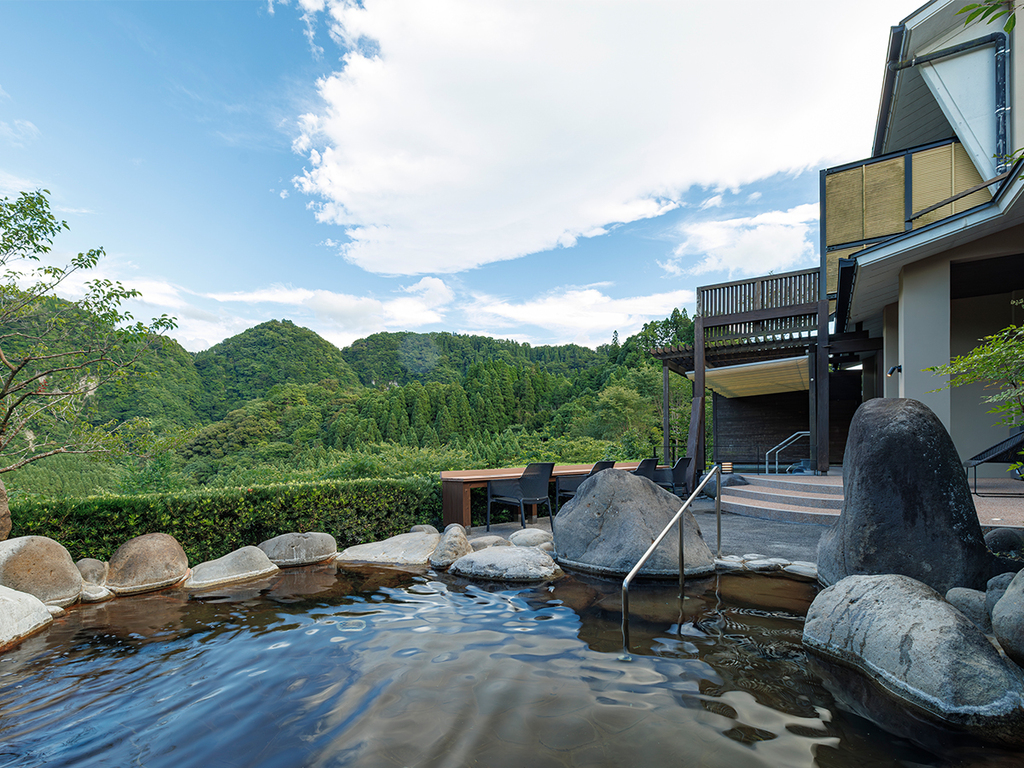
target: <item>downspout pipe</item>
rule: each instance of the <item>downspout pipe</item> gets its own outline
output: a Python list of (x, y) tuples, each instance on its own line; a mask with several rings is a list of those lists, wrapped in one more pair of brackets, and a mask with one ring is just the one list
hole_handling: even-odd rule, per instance
[(891, 27), (886, 71), (884, 79), (873, 147), (872, 156), (877, 157), (883, 154), (884, 141), (888, 126), (891, 107), (895, 88), (896, 72), (892, 65), (898, 62), (902, 49), (906, 29), (904, 25)]
[[(1002, 32), (996, 32), (983, 37), (933, 52), (920, 57), (916, 56), (904, 61), (889, 60), (886, 85), (891, 72), (894, 76), (898, 71), (943, 59), (988, 46), (995, 46), (995, 111), (997, 131), (996, 151), (995, 155), (997, 161), (996, 174), (1006, 171), (1006, 161), (1009, 153), (1007, 134), (1007, 116), (1008, 110), (1006, 92), (1009, 47), (1007, 35)], [(879, 138), (876, 134), (876, 151), (879, 146)]]

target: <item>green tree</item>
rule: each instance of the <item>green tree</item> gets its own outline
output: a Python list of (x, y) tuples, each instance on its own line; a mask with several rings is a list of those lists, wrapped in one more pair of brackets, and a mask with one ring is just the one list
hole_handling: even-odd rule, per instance
[[(101, 248), (78, 254), (65, 267), (46, 263), (54, 238), (69, 226), (52, 215), (46, 190), (0, 199), (0, 390), (0, 474), (16, 470), (29, 463), (58, 454), (105, 453), (124, 451), (126, 433), (146, 427), (143, 422), (92, 424), (82, 416), (88, 398), (98, 387), (127, 375), (143, 354), (160, 339), (159, 333), (175, 328), (174, 320), (164, 315), (147, 324), (136, 322), (120, 305), (141, 294), (109, 280), (98, 279), (85, 282), (83, 297), (73, 303), (55, 298), (56, 291), (73, 275), (94, 268), (104, 254)], [(9, 522), (0, 521), (0, 539), (7, 537)]]
[[(938, 390), (974, 383), (982, 383), (988, 390), (996, 390), (982, 399), (993, 406), (989, 412), (999, 416), (999, 422), (1012, 428), (1024, 425), (1024, 325), (1011, 325), (994, 334), (983, 338), (980, 345), (967, 354), (951, 359), (948, 364), (927, 368), (938, 376), (950, 376), (948, 382)], [(1024, 306), (1024, 299), (1012, 303)], [(1020, 461), (1014, 467), (1022, 467)]]

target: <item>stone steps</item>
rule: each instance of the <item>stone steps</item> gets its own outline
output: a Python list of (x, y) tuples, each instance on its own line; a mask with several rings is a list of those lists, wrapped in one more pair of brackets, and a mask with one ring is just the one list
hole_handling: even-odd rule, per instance
[(727, 487), (722, 491), (721, 505), (723, 511), (740, 515), (783, 522), (830, 524), (837, 518), (843, 502), (841, 478), (785, 475), (781, 476), (743, 475), (749, 485)]

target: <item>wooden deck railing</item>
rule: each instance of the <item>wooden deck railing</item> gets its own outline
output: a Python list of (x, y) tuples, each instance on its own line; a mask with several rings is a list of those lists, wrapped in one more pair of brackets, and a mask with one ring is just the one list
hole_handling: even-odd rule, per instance
[(775, 275), (770, 275), (698, 288), (697, 310), (704, 322), (706, 341), (716, 341), (808, 332), (817, 330), (817, 317), (820, 271), (816, 268)]

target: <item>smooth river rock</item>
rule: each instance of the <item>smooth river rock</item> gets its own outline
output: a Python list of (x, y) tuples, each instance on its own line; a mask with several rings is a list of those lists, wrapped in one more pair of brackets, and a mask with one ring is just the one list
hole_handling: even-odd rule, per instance
[(281, 535), (260, 543), (257, 547), (264, 552), (272, 563), (281, 568), (301, 566), (323, 562), (336, 556), (338, 551), (336, 541), (332, 535), (322, 532), (294, 532)]
[(0, 585), (32, 595), (47, 604), (63, 607), (76, 602), (79, 598), (83, 583), (82, 577), (66, 548), (51, 538), (40, 536), (24, 536), (0, 542)]
[(435, 549), (428, 557), (429, 564), (435, 568), (447, 568), (461, 557), (473, 551), (473, 549), (466, 536), (465, 530), (461, 525), (455, 526), (454, 524), (445, 528), (445, 532), (441, 537)]
[(854, 574), (902, 574), (925, 583), (942, 594), (955, 586), (981, 590), (996, 571), (995, 559), (986, 546), (960, 458), (940, 420), (923, 404), (913, 399), (875, 398), (860, 405), (851, 423), (844, 460), (844, 501), (838, 521), (820, 537), (817, 562), (819, 578), (826, 586)]
[(470, 540), (470, 545), (474, 551), (493, 546), (512, 546), (510, 541), (498, 535), (487, 535), (474, 538)]
[(926, 718), (966, 730), (981, 737), (1009, 743), (1024, 742), (1024, 700), (1020, 669), (1004, 659), (978, 628), (934, 590), (923, 583), (902, 575), (849, 576), (819, 593), (808, 610), (803, 635), (804, 648), (867, 676), (889, 695), (898, 698)]
[(149, 533), (131, 539), (120, 546), (109, 561), (105, 586), (119, 596), (148, 592), (172, 585), (184, 579), (188, 573), (188, 561), (185, 552), (175, 538), (165, 533)]
[(205, 589), (231, 583), (239, 582), (265, 576), (278, 571), (279, 567), (272, 562), (263, 550), (255, 546), (246, 546), (214, 560), (201, 563), (193, 567), (190, 577), (186, 580), (184, 587), (188, 589)]
[(948, 591), (945, 596), (946, 601), (959, 610), (979, 628), (982, 632), (991, 633), (992, 629), (991, 621), (989, 612), (986, 608), (986, 592), (961, 587), (957, 587)]
[(491, 547), (470, 553), (458, 559), (449, 569), (450, 573), (467, 577), (501, 581), (537, 581), (551, 579), (561, 574), (558, 567), (550, 555), (534, 547), (511, 547)]
[(103, 585), (106, 581), (108, 566), (106, 562), (91, 558), (83, 558), (75, 563), (85, 583), (96, 585)]
[(427, 565), (429, 558), (441, 539), (441, 534), (417, 533), (405, 533), (381, 541), (358, 545), (348, 548), (337, 555), (337, 562), (359, 562), (401, 565)]
[[(606, 575), (625, 575), (632, 569), (681, 507), (680, 499), (647, 479), (622, 470), (610, 469), (598, 473), (589, 479), (575, 496), (558, 511), (555, 533), (556, 560), (564, 567)], [(713, 557), (702, 537), (700, 528), (688, 509), (684, 514), (684, 564), (686, 576), (712, 574), (715, 569)], [(658, 576), (679, 575), (679, 536), (674, 529), (665, 538), (641, 571), (641, 575)]]
[(522, 547), (533, 547), (540, 546), (553, 540), (552, 534), (546, 530), (526, 528), (518, 530), (509, 535), (509, 541), (512, 545)]
[(1019, 665), (1024, 665), (1024, 575), (1024, 571), (1017, 573), (993, 607), (991, 617), (993, 633), (1008, 656)]
[(0, 652), (9, 649), (30, 635), (50, 624), (53, 619), (46, 605), (35, 596), (0, 585)]

